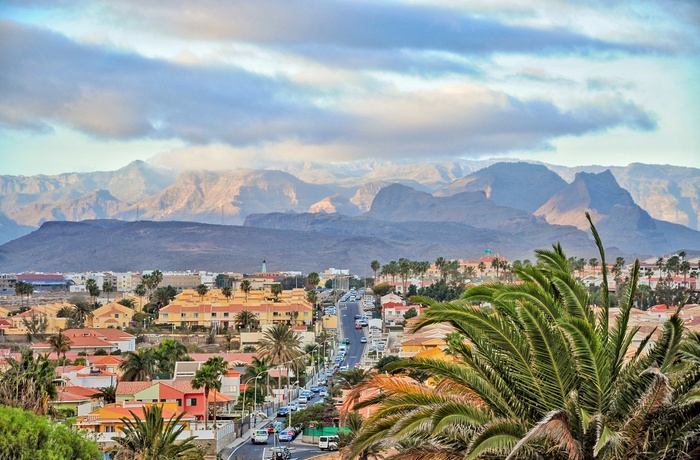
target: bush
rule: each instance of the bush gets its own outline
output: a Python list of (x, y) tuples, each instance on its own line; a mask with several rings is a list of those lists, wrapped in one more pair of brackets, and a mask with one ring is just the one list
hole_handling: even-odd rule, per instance
[(94, 356), (104, 356), (108, 355), (108, 352), (105, 350), (103, 349), (99, 349), (94, 352)]

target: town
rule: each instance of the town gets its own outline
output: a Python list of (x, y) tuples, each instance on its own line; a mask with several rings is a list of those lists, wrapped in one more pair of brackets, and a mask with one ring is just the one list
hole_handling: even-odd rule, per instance
[[(67, 422), (107, 458), (129, 458), (139, 450), (133, 443), (140, 420), (158, 416), (171, 421), (172, 439), (185, 452), (204, 458), (277, 458), (290, 458), (295, 438), (295, 458), (306, 458), (320, 450), (346, 447), (363, 421), (372, 417), (373, 406), (348, 413), (349, 400), (370, 398), (371, 392), (356, 395), (358, 385), (396, 361), (429, 359), (449, 362), (456, 327), (443, 323), (415, 328), (430, 307), (425, 298), (438, 302), (457, 301), (469, 287), (522, 284), (518, 271), (533, 266), (530, 260), (509, 261), (488, 249), (482, 258), (472, 260), (396, 261), (367, 263), (373, 275), (364, 279), (340, 268), (311, 273), (270, 271), (265, 260), (257, 273), (163, 272), (156, 270), (139, 273), (25, 273), (0, 275), (0, 398), (2, 403)], [(633, 275), (638, 277), (627, 324), (637, 332), (630, 339), (630, 353), (659, 339), (667, 322), (683, 302), (680, 317), (686, 330), (700, 334), (700, 289), (697, 284), (700, 258), (687, 258), (683, 252), (628, 264), (621, 258), (603, 268), (597, 259), (568, 258), (570, 275), (589, 290), (593, 310), (598, 311), (605, 287), (612, 302), (608, 312), (611, 324), (623, 309), (623, 293)], [(39, 368), (48, 369), (50, 374), (35, 375)]]

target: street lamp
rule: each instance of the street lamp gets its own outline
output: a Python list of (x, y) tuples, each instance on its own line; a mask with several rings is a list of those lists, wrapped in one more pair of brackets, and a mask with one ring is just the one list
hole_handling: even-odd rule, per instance
[(254, 391), (255, 391), (254, 400), (258, 399), (257, 398), (257, 380), (262, 377), (262, 374), (257, 375), (257, 376), (249, 378), (244, 384), (246, 387), (244, 390), (243, 394), (242, 403), (242, 408), (241, 421), (242, 423), (245, 415), (245, 401), (247, 389), (247, 386), (250, 381), (254, 379), (255, 380)]

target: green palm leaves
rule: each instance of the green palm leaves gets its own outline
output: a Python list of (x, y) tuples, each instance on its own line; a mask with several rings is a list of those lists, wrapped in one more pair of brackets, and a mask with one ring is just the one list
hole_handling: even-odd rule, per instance
[[(450, 337), (449, 346), (453, 361), (416, 359), (391, 364), (389, 370), (420, 370), (429, 374), (435, 386), (427, 386), (403, 377), (380, 375), (354, 389), (365, 398), (355, 407), (375, 406), (376, 410), (365, 422), (347, 453), (349, 459), (372, 446), (399, 447), (395, 458), (413, 458), (419, 451), (424, 459), (448, 458), (674, 459), (700, 448), (700, 342), (698, 334), (686, 334), (678, 313), (668, 320), (656, 341), (643, 336), (637, 351), (633, 353), (632, 343), (640, 329), (628, 325), (639, 274), (639, 262), (633, 264), (624, 302), (611, 325), (607, 296), (601, 306), (592, 307), (586, 289), (574, 279), (563, 249), (557, 243), (551, 250), (536, 250), (537, 264), (513, 269), (521, 282), (513, 285), (489, 284), (469, 289), (459, 302), (432, 304), (416, 326), (416, 330), (438, 323), (451, 323), (461, 338)], [(602, 245), (592, 224), (593, 235), (600, 250), (604, 277), (607, 273)]]

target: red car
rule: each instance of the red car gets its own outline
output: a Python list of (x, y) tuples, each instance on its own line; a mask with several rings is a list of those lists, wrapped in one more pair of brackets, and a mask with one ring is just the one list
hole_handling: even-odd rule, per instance
[(355, 327), (355, 329), (362, 329), (362, 325), (360, 324), (356, 324)]

